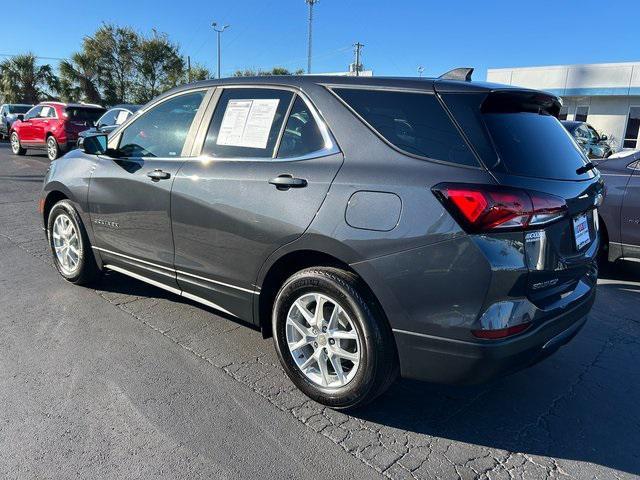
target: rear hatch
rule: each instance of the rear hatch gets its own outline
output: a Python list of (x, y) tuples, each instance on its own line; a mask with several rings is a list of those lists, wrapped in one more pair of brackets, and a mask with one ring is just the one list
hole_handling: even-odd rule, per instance
[(96, 121), (104, 114), (106, 110), (98, 107), (82, 106), (69, 106), (65, 108), (65, 130), (70, 138), (71, 140), (76, 139), (79, 133), (93, 127)]
[(593, 284), (597, 273), (594, 262), (598, 249), (598, 227), (597, 206), (603, 201), (604, 185), (597, 170), (593, 169), (577, 144), (556, 118), (561, 104), (555, 96), (535, 91), (510, 89), (468, 93), (446, 93), (441, 96), (490, 172), (499, 184), (516, 192), (526, 192), (533, 202), (536, 220), (526, 224), (523, 230), (525, 257), (529, 269), (528, 282), (528, 298), (539, 307), (546, 310), (571, 303), (572, 299), (580, 298)]

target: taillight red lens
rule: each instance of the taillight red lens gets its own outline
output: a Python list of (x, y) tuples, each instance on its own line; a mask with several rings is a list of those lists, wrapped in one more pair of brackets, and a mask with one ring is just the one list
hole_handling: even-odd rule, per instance
[(496, 186), (461, 184), (441, 184), (433, 188), (435, 194), (468, 232), (482, 232), (494, 230), (515, 229), (524, 229), (546, 224), (561, 218), (565, 215), (567, 208), (565, 201), (561, 198), (542, 193)]
[(475, 337), (485, 339), (493, 339), (491, 340), (506, 338), (523, 332), (529, 328), (531, 324), (530, 323), (526, 323), (502, 329), (490, 330), (475, 330), (471, 332)]

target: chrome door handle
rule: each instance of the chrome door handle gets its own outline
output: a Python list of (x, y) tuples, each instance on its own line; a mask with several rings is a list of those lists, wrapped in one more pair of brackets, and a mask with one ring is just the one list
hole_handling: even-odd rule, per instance
[(167, 172), (162, 171), (164, 170), (159, 169), (155, 169), (155, 170), (148, 172), (147, 175), (150, 178), (154, 181), (158, 181), (164, 179), (169, 179), (171, 175)]

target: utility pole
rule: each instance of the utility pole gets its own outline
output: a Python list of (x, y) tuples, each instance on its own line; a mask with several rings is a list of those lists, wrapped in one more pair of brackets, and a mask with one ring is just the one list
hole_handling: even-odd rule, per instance
[(305, 0), (309, 7), (308, 20), (308, 56), (307, 73), (309, 74), (311, 73), (312, 51), (312, 39), (313, 17), (313, 11), (314, 5), (320, 0)]
[(419, 75), (419, 77), (422, 77), (423, 74), (425, 69), (424, 68), (423, 66), (418, 66), (417, 71)]
[(190, 56), (187, 56), (187, 60), (188, 78), (188, 83), (191, 83), (191, 61)]
[(357, 42), (354, 46), (355, 50), (355, 70), (356, 76), (359, 76), (360, 71), (362, 70), (361, 59), (361, 49), (366, 45), (359, 43), (361, 42)]
[(220, 79), (221, 77), (221, 35), (226, 29), (230, 27), (230, 25), (226, 25), (219, 27), (217, 23), (213, 21), (212, 26), (214, 30), (217, 34), (217, 78)]

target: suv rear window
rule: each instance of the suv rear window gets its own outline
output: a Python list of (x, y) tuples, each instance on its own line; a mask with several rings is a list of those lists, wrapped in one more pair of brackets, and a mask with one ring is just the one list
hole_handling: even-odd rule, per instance
[(7, 105), (8, 112), (12, 114), (20, 114), (25, 113), (32, 107), (28, 105)]
[(68, 107), (65, 110), (67, 116), (71, 121), (80, 122), (88, 122), (92, 123), (96, 121), (105, 113), (106, 109), (94, 108)]
[(469, 166), (478, 166), (476, 159), (442, 107), (434, 94), (346, 88), (336, 88), (332, 90), (359, 115), (382, 137), (399, 149), (412, 155)]
[(593, 177), (592, 173), (577, 174), (576, 170), (585, 165), (585, 157), (568, 132), (554, 116), (544, 113), (522, 112), (513, 113), (485, 113), (483, 117), (495, 145), (504, 168), (511, 174), (560, 180), (574, 180)]

